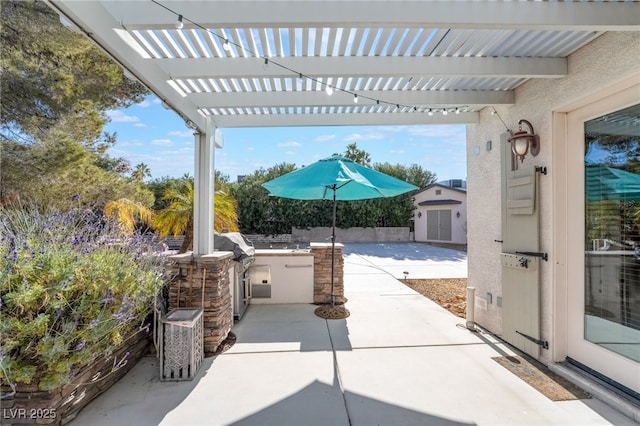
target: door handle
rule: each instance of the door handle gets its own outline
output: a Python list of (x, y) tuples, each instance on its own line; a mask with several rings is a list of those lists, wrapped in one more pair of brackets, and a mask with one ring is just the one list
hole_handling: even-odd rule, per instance
[(528, 256), (538, 257), (544, 260), (544, 261), (548, 261), (548, 254), (543, 252), (537, 252), (519, 251), (514, 252), (517, 254)]

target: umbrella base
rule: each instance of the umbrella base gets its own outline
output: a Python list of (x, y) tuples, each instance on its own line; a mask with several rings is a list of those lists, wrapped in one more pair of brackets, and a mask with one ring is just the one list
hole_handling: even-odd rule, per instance
[(350, 312), (342, 305), (334, 305), (336, 306), (328, 305), (322, 305), (315, 310), (315, 314), (319, 317), (326, 319), (342, 319), (346, 318), (350, 316)]

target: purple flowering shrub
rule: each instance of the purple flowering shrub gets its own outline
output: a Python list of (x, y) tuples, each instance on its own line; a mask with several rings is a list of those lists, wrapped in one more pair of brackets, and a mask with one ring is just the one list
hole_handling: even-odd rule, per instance
[[(124, 343), (124, 339), (136, 332), (149, 332), (149, 325), (145, 322), (165, 281), (164, 257), (154, 253), (154, 243), (140, 235), (123, 237), (117, 224), (110, 222), (88, 210), (77, 209), (69, 212), (41, 212), (34, 208), (15, 207), (0, 209), (0, 380), (11, 387), (17, 382), (30, 383), (37, 377), (41, 390), (49, 390), (70, 381), (78, 370), (100, 355), (106, 356)], [(126, 360), (114, 360), (114, 369), (121, 368)]]

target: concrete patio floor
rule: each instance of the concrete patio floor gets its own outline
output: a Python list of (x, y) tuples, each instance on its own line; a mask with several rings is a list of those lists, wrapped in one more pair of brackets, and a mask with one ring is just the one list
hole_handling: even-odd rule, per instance
[[(420, 245), (349, 245), (345, 246), (345, 291), (351, 316), (343, 320), (324, 320), (314, 315), (314, 305), (253, 305), (233, 329), (238, 341), (229, 351), (215, 358), (207, 358), (195, 379), (188, 382), (159, 382), (158, 359), (147, 356), (112, 388), (87, 406), (72, 423), (72, 425), (425, 425), (623, 425), (636, 423), (596, 399), (553, 402), (494, 361), (492, 357), (515, 354), (508, 346), (489, 334), (472, 332), (461, 326), (464, 321), (400, 283), (394, 277), (408, 270), (410, 278), (431, 278), (433, 274), (466, 273), (466, 253)], [(441, 261), (426, 260), (430, 252)], [(391, 257), (378, 257), (391, 252)]]

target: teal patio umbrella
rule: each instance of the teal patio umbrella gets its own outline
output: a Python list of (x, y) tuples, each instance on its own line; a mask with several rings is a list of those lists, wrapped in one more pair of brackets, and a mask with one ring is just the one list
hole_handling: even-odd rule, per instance
[(626, 201), (635, 201), (640, 200), (640, 175), (600, 164), (587, 164), (585, 167), (585, 175), (586, 197), (588, 202), (609, 200)]
[(358, 164), (347, 158), (334, 154), (333, 156), (326, 158), (262, 184), (269, 192), (271, 196), (303, 200), (333, 200), (332, 251), (331, 286), (331, 297), (332, 307), (334, 304), (334, 286), (335, 242), (336, 211), (337, 201), (360, 200), (396, 196), (419, 188), (401, 180)]

